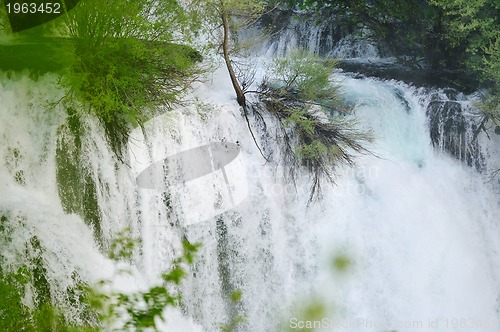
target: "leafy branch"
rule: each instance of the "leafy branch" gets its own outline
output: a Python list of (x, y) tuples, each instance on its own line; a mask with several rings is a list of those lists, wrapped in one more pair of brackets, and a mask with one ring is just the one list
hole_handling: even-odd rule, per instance
[(368, 153), (363, 143), (371, 139), (370, 134), (356, 129), (356, 121), (349, 115), (349, 111), (340, 101), (337, 89), (329, 79), (335, 64), (332, 60), (324, 61), (316, 57), (301, 52), (297, 52), (289, 57), (275, 60), (270, 74), (261, 84), (257, 92), (263, 105), (260, 109), (275, 116), (280, 125), (283, 144), (282, 149), (284, 153), (284, 163), (289, 166), (289, 176), (295, 183), (296, 171), (298, 167), (304, 167), (312, 175), (312, 182), (309, 201), (321, 197), (321, 185), (323, 178), (334, 184), (335, 170), (341, 165), (354, 166), (354, 154)]
[[(193, 244), (183, 241), (183, 254), (172, 262), (172, 268), (161, 275), (162, 283), (147, 290), (132, 293), (116, 292), (107, 292), (96, 288), (86, 287), (87, 301), (98, 313), (101, 322), (107, 326), (121, 325), (120, 329), (139, 331), (150, 329), (157, 331), (157, 320), (164, 320), (163, 313), (167, 307), (178, 307), (181, 302), (181, 295), (175, 290), (181, 283), (186, 274), (186, 268), (194, 262), (195, 255), (201, 244)], [(117, 261), (130, 259), (132, 252), (139, 241), (131, 237), (128, 228), (120, 232), (111, 245), (110, 257)], [(109, 285), (110, 281), (106, 280), (99, 283), (101, 287)]]

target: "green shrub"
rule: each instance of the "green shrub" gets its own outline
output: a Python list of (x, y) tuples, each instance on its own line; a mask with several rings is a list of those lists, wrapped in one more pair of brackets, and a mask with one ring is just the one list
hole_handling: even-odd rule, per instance
[[(186, 275), (185, 269), (193, 263), (195, 254), (201, 244), (193, 244), (183, 241), (183, 254), (174, 260), (171, 269), (161, 275), (162, 284), (152, 287), (145, 291), (139, 291), (131, 293), (111, 292), (101, 290), (101, 286), (107, 285), (112, 281), (104, 280), (94, 287), (86, 287), (86, 301), (98, 314), (102, 327), (120, 325), (122, 330), (142, 331), (146, 329), (157, 330), (156, 321), (166, 319), (162, 316), (164, 311), (168, 306), (177, 307), (181, 304), (181, 295), (176, 289)], [(125, 229), (113, 240), (109, 256), (116, 261), (129, 260), (139, 240), (131, 237), (129, 229)]]
[(282, 147), (284, 154), (284, 161), (289, 167), (289, 176), (295, 181), (296, 170), (298, 166), (306, 167), (312, 177), (312, 183), (310, 197), (310, 201), (315, 197), (320, 197), (321, 191), (321, 183), (323, 179), (334, 182), (335, 169), (341, 165), (354, 165), (354, 153), (360, 153), (367, 152), (362, 143), (370, 139), (370, 134), (356, 129), (356, 123), (346, 106), (342, 104), (337, 88), (330, 80), (336, 61), (332, 59), (325, 60), (303, 52), (295, 52), (289, 57), (275, 60), (268, 76), (262, 83), (259, 90), (260, 99), (263, 104), (263, 110), (272, 114), (276, 117), (281, 125)]
[(176, 0), (161, 1), (145, 0), (130, 1), (124, 0), (83, 0), (65, 16), (65, 25), (60, 29), (70, 35), (73, 45), (73, 64), (66, 74), (65, 83), (70, 87), (71, 95), (81, 102), (86, 110), (98, 117), (104, 127), (109, 141), (116, 154), (120, 157), (122, 149), (128, 138), (130, 127), (140, 125), (154, 115), (158, 106), (163, 106), (168, 109), (178, 102), (183, 93), (192, 82), (197, 71), (193, 65), (202, 59), (200, 54), (190, 47), (173, 43), (173, 34), (181, 32), (191, 26), (190, 18)]

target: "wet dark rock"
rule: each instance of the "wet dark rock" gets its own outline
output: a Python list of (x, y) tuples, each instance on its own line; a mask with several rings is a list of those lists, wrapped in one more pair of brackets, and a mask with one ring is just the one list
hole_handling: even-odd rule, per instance
[(407, 99), (405, 98), (404, 93), (402, 90), (398, 89), (395, 90), (395, 95), (401, 103), (403, 106), (406, 112), (409, 113), (411, 112), (411, 108)]
[(479, 145), (476, 138), (478, 125), (477, 121), (460, 100), (458, 91), (451, 89), (447, 89), (440, 93), (433, 94), (427, 108), (427, 115), (429, 119), (429, 124), (431, 141), (434, 147), (438, 148), (448, 153), (454, 157), (466, 163), (468, 166), (473, 167), (480, 171), (484, 170), (484, 157), (481, 153)]
[(357, 73), (358, 77), (374, 77), (384, 79), (392, 79), (401, 81), (419, 87), (449, 87), (450, 92), (457, 89), (465, 93), (471, 93), (477, 90), (479, 84), (477, 80), (466, 75), (464, 71), (438, 70), (432, 70), (425, 68), (410, 67), (398, 63), (376, 62), (353, 60), (340, 60), (338, 67), (347, 72)]

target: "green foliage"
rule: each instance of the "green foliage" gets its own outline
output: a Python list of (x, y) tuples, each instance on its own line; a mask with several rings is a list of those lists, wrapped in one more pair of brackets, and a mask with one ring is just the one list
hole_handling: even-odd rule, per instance
[[(0, 331), (26, 331), (30, 332), (49, 331), (94, 331), (92, 325), (94, 321), (89, 317), (81, 317), (84, 324), (78, 326), (66, 321), (62, 313), (63, 309), (60, 305), (53, 302), (51, 294), (51, 289), (43, 256), (45, 250), (37, 236), (27, 238), (22, 252), (11, 252), (12, 248), (13, 234), (19, 228), (26, 227), (24, 218), (11, 213), (0, 213), (0, 294), (2, 298), (0, 302)], [(73, 301), (68, 306), (77, 306), (78, 310), (82, 309), (78, 297), (78, 290), (67, 287), (67, 293)], [(12, 255), (20, 260), (18, 264), (12, 262)]]
[(175, 262), (180, 263), (185, 260), (188, 264), (192, 264), (194, 260), (194, 256), (197, 251), (201, 246), (201, 243), (195, 243), (193, 244), (188, 241), (183, 241), (183, 248), (184, 252), (182, 257)]
[(99, 118), (103, 124), (110, 142), (117, 152), (121, 150), (122, 145), (127, 141), (129, 127), (142, 124), (154, 114), (154, 106), (159, 105), (170, 107), (177, 102), (189, 85), (195, 72), (193, 66), (195, 62), (200, 60), (198, 53), (189, 47), (161, 42), (156, 42), (133, 39), (117, 38), (108, 41), (96, 51), (86, 47), (86, 41), (76, 45), (78, 60), (70, 73), (66, 76), (69, 83), (78, 99), (82, 100), (89, 110)]
[(288, 8), (298, 8), (315, 14), (320, 21), (332, 16), (342, 25), (352, 31), (369, 31), (364, 37), (372, 38), (388, 47), (397, 56), (404, 55), (399, 60), (410, 66), (420, 67), (423, 59), (431, 70), (461, 73), (468, 82), (458, 83), (470, 86), (472, 80), (477, 85), (481, 80), (488, 91), (488, 99), (483, 102), (483, 118), (489, 121), (498, 117), (498, 96), (500, 89), (500, 4), (497, 0), (422, 0), (414, 1), (408, 0), (386, 1), (357, 0), (344, 2), (329, 0), (292, 0), (286, 1)]
[(220, 327), (220, 331), (223, 332), (232, 332), (237, 331), (238, 327), (247, 320), (246, 319), (244, 316), (242, 316), (238, 315), (232, 319), (230, 323), (221, 325)]
[(481, 40), (493, 38), (498, 35), (498, 30), (494, 31), (500, 20), (498, 16), (500, 5), (497, 0), (472, 0), (468, 1), (458, 0), (443, 0), (439, 1), (433, 0), (429, 0), (432, 4), (443, 9), (450, 20), (446, 22), (447, 27), (448, 37), (452, 43), (458, 43), (465, 39), (473, 39), (471, 43), (472, 47), (480, 46)]
[(127, 227), (118, 233), (114, 238), (111, 243), (109, 252), (108, 257), (113, 260), (118, 261), (122, 260), (127, 261), (131, 259), (135, 248), (141, 243), (141, 238), (133, 238), (131, 235), (131, 229)]
[[(323, 178), (333, 183), (336, 168), (343, 164), (354, 165), (352, 152), (366, 152), (361, 143), (370, 139), (368, 134), (355, 130), (356, 123), (346, 115), (348, 111), (340, 100), (336, 86), (329, 80), (336, 62), (332, 60), (324, 60), (300, 51), (287, 58), (274, 60), (268, 78), (263, 81), (260, 87), (260, 97), (265, 106), (265, 110), (276, 116), (282, 127), (283, 147), (285, 162), (290, 167), (289, 174), (294, 182), (296, 168), (300, 165), (305, 167), (312, 176), (312, 183), (310, 200), (321, 195), (321, 182)], [(293, 137), (288, 128), (292, 128)]]
[(158, 2), (151, 0), (128, 1), (124, 0), (90, 0), (82, 1), (65, 16), (65, 24), (61, 29), (73, 39), (73, 65), (65, 76), (67, 85), (71, 88), (72, 95), (84, 103), (86, 110), (96, 115), (104, 126), (108, 139), (116, 153), (120, 157), (123, 144), (127, 141), (130, 127), (140, 125), (154, 115), (156, 106), (161, 105), (169, 108), (177, 102), (194, 78), (195, 71), (194, 64), (202, 59), (199, 53), (189, 47), (172, 43), (174, 34), (189, 30), (192, 24), (187, 14), (175, 0), (170, 0)]
[(83, 134), (83, 129), (80, 119), (81, 114), (75, 109), (67, 106), (67, 120), (65, 125), (61, 126), (58, 130), (58, 141), (55, 158), (56, 164), (56, 178), (59, 196), (63, 208), (66, 213), (75, 213), (81, 216), (87, 225), (92, 227), (95, 238), (100, 245), (103, 245), (103, 241), (101, 227), (101, 218), (97, 198), (96, 184), (92, 175), (82, 158), (81, 137)]
[(338, 254), (333, 257), (332, 262), (332, 266), (336, 272), (346, 272), (353, 264), (353, 262), (350, 257), (344, 254)]
[(296, 125), (300, 133), (311, 140), (314, 136), (315, 130), (315, 125), (318, 120), (308, 116), (308, 112), (307, 109), (298, 109), (292, 111), (285, 120), (285, 124)]
[(320, 159), (323, 156), (328, 153), (328, 147), (323, 144), (322, 142), (318, 141), (314, 141), (310, 144), (303, 144), (297, 147), (295, 151), (296, 155), (305, 161), (312, 161)]
[(321, 322), (323, 319), (328, 318), (328, 307), (324, 301), (319, 298), (313, 297), (299, 302), (295, 307), (290, 313), (289, 317), (295, 318), (296, 322), (303, 322), (303, 324), (299, 325), (298, 324), (294, 325), (291, 324), (292, 320), (287, 319), (287, 321), (282, 323), (279, 329), (281, 331), (294, 331), (307, 332), (320, 330), (321, 326), (314, 325), (314, 322)]
[[(179, 306), (181, 301), (181, 296), (175, 291), (175, 287), (179, 286), (186, 274), (185, 268), (193, 263), (195, 254), (201, 244), (193, 244), (183, 241), (183, 254), (174, 260), (172, 268), (167, 272), (163, 273), (161, 277), (163, 281), (162, 285), (155, 286), (145, 291), (140, 291), (132, 293), (122, 293), (101, 291), (95, 287), (93, 288), (88, 287), (86, 291), (86, 302), (99, 313), (99, 318), (104, 326), (114, 326), (117, 324), (121, 324), (123, 330), (143, 331), (149, 329), (157, 330), (156, 324), (157, 320), (163, 320), (162, 314), (166, 307), (170, 306), (175, 307)], [(130, 237), (128, 228), (118, 234), (120, 235), (113, 242), (111, 246), (113, 254), (110, 257), (115, 260), (120, 260), (129, 259), (133, 250), (139, 241)], [(103, 281), (99, 284), (102, 286), (108, 285), (111, 281)]]
[(425, 56), (431, 67), (435, 68), (439, 65), (439, 61), (447, 58), (444, 54), (449, 55), (454, 54), (443, 46), (439, 36), (441, 11), (426, 0), (406, 0), (384, 1), (359, 0), (347, 1), (323, 0), (316, 1), (310, 0), (292, 1), (294, 5), (304, 11), (311, 12), (317, 16), (319, 22), (334, 17), (338, 25), (345, 27), (347, 30), (362, 33), (365, 38), (370, 38), (378, 42), (384, 43), (386, 47), (392, 50), (396, 56), (403, 55), (412, 57), (411, 62), (401, 56), (400, 60), (410, 65), (419, 66), (419, 60)]
[(28, 285), (32, 276), (28, 268), (24, 265), (14, 273), (5, 273), (0, 270), (0, 293), (2, 297), (2, 301), (0, 301), (0, 330), (5, 331), (21, 331), (32, 332), (49, 331), (53, 332), (92, 331), (96, 331), (96, 329), (90, 326), (76, 326), (67, 323), (61, 313), (54, 306), (49, 303), (44, 303), (32, 308), (24, 303), (25, 289)]
[(5, 9), (3, 0), (0, 0), (0, 38), (11, 34), (12, 32), (10, 26), (8, 23), (7, 11)]
[(462, 44), (466, 45), (466, 51), (468, 55), (467, 62), (468, 66), (475, 71), (480, 73), (483, 81), (488, 86), (489, 94), (486, 100), (482, 103), (483, 121), (498, 124), (500, 117), (500, 20), (500, 3), (496, 0), (473, 0), (469, 1), (457, 0), (446, 0), (442, 1), (430, 0), (433, 4), (444, 9), (447, 19), (446, 25), (447, 39), (451, 44)]
[(312, 301), (304, 308), (303, 312), (304, 320), (310, 321), (319, 320), (320, 320), (325, 317), (326, 313), (326, 310), (325, 306), (321, 301), (317, 300), (318, 301)]
[(28, 278), (26, 275), (26, 271), (21, 270), (16, 273), (4, 275), (3, 272), (0, 276), (0, 293), (2, 296), (2, 301), (0, 301), (0, 329), (3, 331), (22, 331), (27, 323), (25, 322), (30, 315), (30, 311), (28, 307), (23, 304), (22, 299), (24, 295), (23, 287), (28, 282)]
[(231, 31), (232, 33), (236, 33), (241, 29), (246, 27), (261, 15), (265, 7), (265, 2), (262, 0), (193, 0), (190, 4), (193, 12), (197, 12), (199, 16), (199, 20), (202, 21), (206, 28), (211, 29), (215, 28), (217, 29), (221, 28), (221, 14), (226, 13), (228, 17)]
[(500, 35), (494, 39), (486, 43), (482, 48), (484, 54), (481, 59), (483, 66), (480, 67), (484, 78), (494, 84), (496, 88), (500, 88)]
[[(362, 34), (364, 38), (369, 38), (388, 48), (403, 64), (420, 68), (423, 62), (432, 70), (464, 72), (463, 64), (467, 62), (481, 64), (480, 57), (485, 54), (483, 48), (485, 40), (491, 41), (498, 33), (498, 25), (500, 14), (498, 0), (474, 0), (470, 1), (454, 0), (407, 0), (385, 1), (360, 0), (348, 1), (322, 0), (317, 1), (307, 0), (290, 1), (295, 7), (314, 14), (320, 22), (333, 16), (338, 25), (342, 26), (347, 30)], [(477, 80), (472, 71), (467, 71), (468, 80)]]
[(63, 38), (48, 37), (28, 38), (21, 38), (19, 37), (8, 43), (0, 43), (0, 70), (5, 71), (22, 71), (29, 68), (29, 75), (35, 79), (40, 75), (50, 72), (57, 73), (63, 73), (71, 64), (72, 56), (67, 56), (70, 45), (69, 41)]
[(240, 290), (236, 290), (231, 294), (230, 299), (233, 303), (239, 303), (241, 301), (242, 295), (242, 291)]
[[(221, 324), (220, 327), (220, 331), (223, 332), (232, 332), (236, 331), (240, 325), (246, 322), (246, 318), (244, 316), (240, 315), (234, 315), (236, 316), (232, 316), (230, 322), (226, 324)], [(229, 298), (231, 302), (231, 305), (233, 308), (241, 303), (242, 294), (242, 290), (236, 290), (230, 294)]]
[(87, 39), (87, 47), (97, 51), (107, 39), (120, 38), (126, 38), (171, 41), (175, 32), (182, 32), (190, 26), (190, 18), (180, 4), (175, 0), (167, 0), (159, 2), (151, 0), (138, 0), (134, 1), (118, 0), (90, 0), (81, 2), (65, 16), (67, 29), (71, 37)]
[(488, 130), (491, 126), (495, 126), (495, 133), (499, 134), (498, 129), (500, 125), (500, 93), (496, 92), (498, 93), (493, 93), (485, 98), (483, 102), (479, 103), (479, 107), (481, 111), (482, 121), (482, 125), (480, 129)]
[(272, 74), (285, 91), (290, 94), (296, 94), (298, 99), (316, 102), (320, 102), (335, 101), (337, 92), (335, 87), (329, 80), (336, 63), (335, 59), (329, 59), (323, 60), (308, 53), (303, 51), (297, 51), (284, 58), (279, 58), (274, 60)]
[(464, 44), (469, 57), (467, 63), (475, 70), (482, 72), (484, 79), (496, 82), (500, 82), (498, 67), (500, 43), (500, 3), (495, 0), (473, 0), (465, 2), (460, 0), (449, 0), (441, 1), (431, 0), (431, 3), (443, 9), (447, 19), (445, 23), (446, 31), (446, 40), (452, 45)]
[[(158, 105), (168, 109), (178, 102), (198, 71), (194, 65), (201, 60), (200, 54), (189, 46), (176, 44), (174, 36), (182, 36), (182, 42), (190, 42), (190, 31), (199, 25), (176, 0), (157, 1), (153, 0), (86, 0), (79, 2), (75, 8), (50, 24), (50, 28), (37, 27), (13, 36), (8, 45), (0, 45), (0, 70), (22, 70), (28, 67), (33, 75), (56, 72), (64, 76), (63, 83), (71, 89), (66, 99), (71, 107), (84, 110), (97, 116), (105, 129), (108, 140), (117, 156), (121, 157), (122, 146), (126, 143), (131, 127), (140, 125), (155, 114)], [(0, 15), (4, 14), (0, 4)]]
[[(200, 12), (203, 18), (205, 29), (208, 29), (208, 33), (215, 37), (213, 42), (217, 51), (221, 51), (229, 74), (231, 83), (235, 92), (238, 104), (242, 107), (248, 124), (246, 104), (246, 99), (244, 90), (246, 83), (243, 77), (238, 77), (235, 71), (231, 57), (238, 50), (239, 45), (237, 36), (240, 31), (247, 27), (257, 19), (261, 14), (264, 8), (264, 2), (261, 0), (195, 0), (191, 2), (191, 7), (193, 12)], [(250, 131), (253, 137), (252, 129), (249, 127)]]

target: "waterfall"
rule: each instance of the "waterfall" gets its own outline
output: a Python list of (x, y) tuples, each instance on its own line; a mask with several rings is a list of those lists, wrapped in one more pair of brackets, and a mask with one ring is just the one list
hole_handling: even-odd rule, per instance
[(271, 38), (263, 47), (268, 54), (284, 55), (294, 49), (300, 48), (308, 51), (313, 54), (333, 57), (339, 59), (350, 59), (375, 61), (380, 59), (384, 51), (369, 41), (359, 36), (363, 32), (350, 33), (343, 31), (335, 26), (335, 22), (332, 22), (319, 25), (309, 21), (298, 21), (292, 20), (289, 26), (276, 38)]
[[(308, 205), (310, 183), (307, 173), (301, 172), (295, 187), (286, 181), (279, 158), (267, 163), (259, 154), (231, 92), (230, 80), (222, 67), (194, 87), (189, 105), (169, 111), (132, 132), (123, 162), (115, 157), (98, 122), (89, 115), (82, 115), (77, 123), (60, 99), (66, 91), (58, 87), (56, 76), (46, 75), (33, 81), (27, 73), (0, 76), (0, 135), (2, 142), (0, 149), (0, 215), (4, 237), (1, 257), (3, 270), (15, 271), (23, 262), (40, 271), (44, 284), (32, 285), (25, 302), (34, 304), (44, 295), (65, 308), (67, 319), (80, 320), (83, 306), (69, 298), (79, 281), (91, 284), (104, 279), (112, 280), (115, 288), (125, 292), (157, 285), (160, 273), (170, 268), (172, 259), (180, 253), (181, 239), (203, 243), (182, 287), (183, 310), (169, 310), (160, 326), (165, 331), (213, 331), (236, 315), (245, 316), (241, 331), (277, 331), (301, 322), (297, 312), (311, 301), (319, 301), (325, 308), (320, 322), (327, 331), (464, 331), (464, 327), (476, 331), (498, 331), (499, 323), (500, 268), (497, 257), (500, 247), (498, 219), (500, 209), (498, 177), (490, 180), (489, 174), (500, 167), (499, 136), (475, 131), (473, 96), (453, 95), (446, 89), (419, 88), (396, 81), (372, 79), (338, 72), (335, 76), (345, 100), (350, 105), (362, 128), (373, 131), (375, 140), (366, 147), (374, 154), (359, 156), (356, 167), (340, 169), (334, 185), (324, 185), (323, 201)], [(239, 143), (239, 153), (223, 172), (221, 168), (188, 183), (173, 185), (170, 190), (141, 188), (135, 179), (148, 167), (171, 156), (215, 142)], [(119, 274), (120, 266), (105, 255), (113, 236), (126, 227), (143, 240), (128, 266), (131, 275)], [(279, 154), (274, 138), (278, 124), (266, 116), (267, 130), (257, 118), (250, 122), (265, 153)], [(303, 43), (291, 36), (271, 43), (272, 52), (284, 52), (289, 45)], [(317, 53), (323, 31), (309, 29), (307, 45)], [(339, 255), (347, 257), (352, 264), (343, 272), (332, 268), (331, 260)], [(359, 52), (347, 47), (353, 53), (347, 57), (378, 57), (370, 46)], [(242, 290), (242, 302), (232, 306), (228, 296), (235, 290)], [(227, 193), (242, 195), (228, 206)], [(338, 42), (338, 53), (350, 43)]]
[(240, 40), (253, 40), (251, 50), (254, 55), (281, 56), (299, 48), (315, 55), (327, 56), (345, 60), (353, 60), (367, 62), (389, 59), (388, 50), (384, 47), (367, 38), (370, 32), (363, 29), (352, 31), (341, 25), (335, 17), (328, 21), (318, 22), (306, 15), (295, 17), (290, 16), (285, 12), (281, 14), (278, 10), (275, 14), (269, 13), (269, 17), (261, 22), (265, 27), (271, 29), (271, 34), (262, 39), (262, 28), (252, 27), (239, 33)]
[[(14, 272), (25, 264), (31, 269), (41, 271), (38, 276), (40, 287), (33, 289), (26, 298), (27, 303), (43, 301), (42, 296), (51, 297), (56, 303), (68, 302), (68, 292), (81, 280), (91, 283), (96, 282), (100, 276), (105, 277), (111, 274), (111, 266), (98, 251), (91, 229), (77, 215), (65, 213), (59, 199), (56, 178), (56, 163), (55, 156), (58, 126), (62, 123), (61, 108), (54, 104), (62, 97), (63, 91), (56, 88), (57, 77), (46, 75), (34, 83), (26, 74), (12, 75), (1, 74), (0, 81), (0, 114), (2, 118), (0, 155), (2, 162), (0, 169), (0, 214), (2, 218), (2, 250), (1, 263), (3, 272)], [(71, 314), (78, 318), (79, 304), (69, 309)]]

